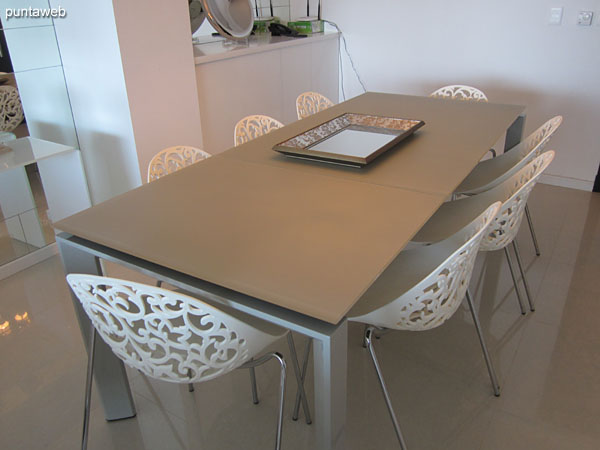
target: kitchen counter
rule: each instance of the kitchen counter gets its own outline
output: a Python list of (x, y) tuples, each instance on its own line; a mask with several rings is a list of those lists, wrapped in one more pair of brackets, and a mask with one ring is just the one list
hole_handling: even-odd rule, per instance
[(200, 43), (194, 44), (194, 60), (196, 65), (263, 52), (281, 49), (294, 46), (310, 44), (320, 41), (332, 39), (337, 39), (339, 34), (337, 31), (326, 31), (323, 33), (318, 33), (302, 38), (297, 38), (286, 36), (272, 36), (269, 34), (264, 34), (251, 36), (247, 41), (234, 41), (226, 39), (221, 36), (201, 36)]

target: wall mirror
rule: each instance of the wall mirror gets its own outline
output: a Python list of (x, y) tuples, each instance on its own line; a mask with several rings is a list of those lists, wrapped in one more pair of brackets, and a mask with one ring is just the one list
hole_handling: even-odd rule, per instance
[[(77, 148), (79, 147), (52, 18), (40, 18), (16, 17), (8, 20), (5, 13), (0, 19), (0, 91), (0, 142), (4, 142), (29, 136)], [(6, 148), (4, 155), (0, 152), (0, 160), (6, 159), (0, 166), (0, 267), (17, 259), (55, 242), (54, 233), (48, 215), (48, 205), (36, 162), (15, 167), (8, 163), (9, 154)], [(2, 11), (22, 7), (22, 3), (14, 0), (0, 0)], [(34, 8), (51, 8), (47, 0), (35, 0)]]

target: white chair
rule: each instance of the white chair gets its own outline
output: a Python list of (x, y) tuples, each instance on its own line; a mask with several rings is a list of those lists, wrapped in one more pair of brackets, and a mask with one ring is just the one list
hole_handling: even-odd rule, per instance
[(435, 98), (444, 98), (457, 100), (476, 101), (487, 102), (488, 100), (487, 96), (480, 90), (474, 87), (463, 85), (449, 85), (440, 88), (430, 94), (430, 97)]
[(310, 91), (301, 94), (297, 97), (296, 102), (297, 115), (299, 120), (321, 111), (326, 109), (334, 105), (334, 103), (326, 97), (319, 93)]
[(554, 158), (554, 150), (543, 153), (517, 172), (510, 178), (492, 189), (479, 194), (453, 201), (444, 203), (440, 208), (415, 236), (412, 241), (425, 243), (436, 242), (445, 238), (460, 228), (475, 216), (482, 206), (495, 202), (502, 202), (502, 206), (488, 227), (480, 247), (481, 251), (491, 251), (504, 249), (522, 314), (525, 314), (525, 308), (518, 288), (516, 275), (508, 249), (508, 245), (512, 243), (524, 285), (531, 312), (535, 309), (523, 268), (521, 258), (515, 238), (521, 223), (527, 199), (539, 178)]
[[(187, 384), (211, 380), (238, 368), (250, 368), (254, 403), (258, 402), (254, 373), (254, 367), (276, 358), (280, 365), (279, 406), (275, 448), (280, 449), (286, 375), (286, 362), (280, 353), (268, 353), (262, 356), (257, 356), (268, 346), (287, 334), (294, 360), (295, 352), (291, 335), (287, 330), (224, 306), (217, 307), (195, 298), (180, 293), (138, 283), (111, 278), (84, 274), (69, 274), (67, 278), (68, 284), (80, 301), (93, 326), (89, 344), (82, 449), (87, 447), (96, 332), (109, 345), (114, 353), (128, 365), (150, 377), (170, 382)], [(293, 365), (298, 381), (299, 371), (297, 360)], [(303, 399), (306, 399), (303, 386), (299, 384)]]
[(253, 115), (242, 118), (236, 125), (234, 129), (234, 147), (245, 143), (258, 137), (268, 133), (275, 129), (283, 127), (283, 124), (274, 118), (264, 115)]
[(23, 121), (24, 117), (23, 110), (18, 90), (12, 86), (0, 86), (0, 131), (12, 131)]
[[(433, 98), (441, 98), (465, 101), (488, 102), (487, 96), (480, 90), (474, 87), (463, 85), (449, 85), (440, 88), (428, 95)], [(497, 157), (496, 149), (492, 148), (488, 150), (492, 153), (493, 157)]]
[(202, 160), (208, 158), (212, 155), (198, 148), (188, 146), (174, 146), (162, 150), (155, 155), (151, 160), (148, 166), (147, 181), (151, 182), (171, 173)]
[(373, 336), (377, 331), (390, 329), (395, 330), (425, 331), (440, 326), (455, 313), (465, 296), (469, 305), (482, 348), (495, 395), (500, 395), (500, 389), (471, 297), (468, 292), (468, 286), (477, 252), (485, 231), (500, 207), (500, 203), (495, 203), (483, 210), (481, 214), (459, 232), (442, 242), (402, 252), (388, 267), (348, 313), (348, 320), (366, 324), (364, 341), (372, 359), (401, 448), (407, 449), (395, 414), (373, 346)]
[[(514, 174), (542, 152), (549, 140), (561, 124), (563, 120), (562, 116), (555, 116), (546, 122), (521, 142), (504, 153), (492, 159), (481, 161), (456, 189), (456, 194), (471, 195), (486, 191), (500, 184)], [(541, 255), (529, 209), (526, 205), (525, 212), (533, 241), (537, 256)]]

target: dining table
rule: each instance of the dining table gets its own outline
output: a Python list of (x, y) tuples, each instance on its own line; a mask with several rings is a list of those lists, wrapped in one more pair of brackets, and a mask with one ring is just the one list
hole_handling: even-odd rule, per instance
[[(314, 339), (314, 423), (317, 449), (346, 449), (346, 420), (348, 327), (345, 315), (367, 290), (487, 152), (509, 130), (522, 116), (524, 106), (493, 103), (459, 101), (395, 94), (368, 92), (130, 191), (55, 223), (57, 241), (66, 273), (102, 274), (101, 260), (115, 262), (190, 292), (200, 298), (229, 306)], [(287, 157), (273, 150), (276, 145), (345, 113), (354, 113), (424, 121), (422, 128), (361, 168)], [(123, 363), (102, 343), (96, 350), (95, 377), (107, 421), (136, 415)], [(91, 325), (75, 296), (73, 303), (85, 343), (89, 342)]]

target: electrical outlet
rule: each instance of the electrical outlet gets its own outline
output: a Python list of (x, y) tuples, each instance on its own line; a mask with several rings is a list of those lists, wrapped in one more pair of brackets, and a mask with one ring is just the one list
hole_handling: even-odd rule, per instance
[(549, 22), (547, 22), (551, 25), (560, 25), (562, 21), (563, 8), (562, 7), (559, 7), (555, 8), (551, 8), (550, 11)]
[(578, 12), (577, 21), (577, 25), (582, 26), (591, 26), (593, 17), (593, 12), (591, 11), (580, 11)]

